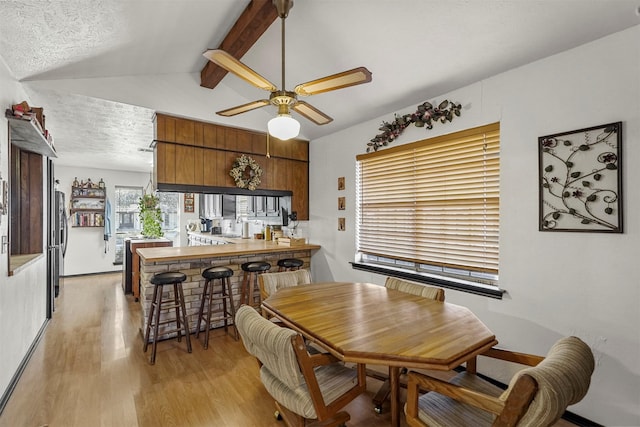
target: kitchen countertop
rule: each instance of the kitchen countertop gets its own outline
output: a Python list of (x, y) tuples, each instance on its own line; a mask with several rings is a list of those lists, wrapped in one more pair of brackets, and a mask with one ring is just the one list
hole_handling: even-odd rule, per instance
[(204, 258), (209, 258), (231, 256), (280, 252), (289, 252), (297, 250), (319, 250), (321, 246), (309, 243), (302, 245), (291, 246), (279, 245), (274, 241), (234, 238), (224, 238), (230, 243), (219, 245), (189, 246), (173, 247), (140, 248), (137, 251), (143, 262), (158, 262)]

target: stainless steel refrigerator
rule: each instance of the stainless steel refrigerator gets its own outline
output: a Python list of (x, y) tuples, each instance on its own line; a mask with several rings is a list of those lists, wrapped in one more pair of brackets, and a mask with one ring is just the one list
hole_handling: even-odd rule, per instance
[(68, 227), (65, 202), (65, 193), (55, 190), (51, 192), (53, 196), (51, 200), (50, 209), (50, 228), (48, 250), (48, 261), (49, 266), (48, 271), (48, 287), (47, 292), (49, 301), (48, 302), (47, 312), (49, 319), (55, 309), (55, 299), (59, 294), (64, 274), (64, 257), (66, 252), (68, 235)]

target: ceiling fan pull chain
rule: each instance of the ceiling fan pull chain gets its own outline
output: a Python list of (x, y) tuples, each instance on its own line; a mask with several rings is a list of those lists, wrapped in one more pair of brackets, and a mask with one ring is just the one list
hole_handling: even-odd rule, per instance
[(281, 67), (282, 73), (281, 71), (282, 79), (281, 90), (286, 90), (285, 81), (285, 17), (281, 17), (281, 23), (282, 21), (281, 30), (281, 58), (282, 60)]

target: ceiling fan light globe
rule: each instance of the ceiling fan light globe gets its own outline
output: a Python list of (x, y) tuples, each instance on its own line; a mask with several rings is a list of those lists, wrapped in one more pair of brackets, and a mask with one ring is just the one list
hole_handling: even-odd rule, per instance
[(284, 141), (298, 136), (300, 129), (300, 123), (288, 114), (281, 114), (268, 121), (268, 131), (270, 135)]

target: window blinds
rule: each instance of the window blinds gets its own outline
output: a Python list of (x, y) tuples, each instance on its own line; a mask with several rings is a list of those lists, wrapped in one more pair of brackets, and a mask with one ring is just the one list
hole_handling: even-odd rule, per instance
[(456, 133), (357, 156), (358, 168), (357, 248), (360, 253), (421, 264), (497, 274), (499, 252), (499, 123), (497, 123)]

